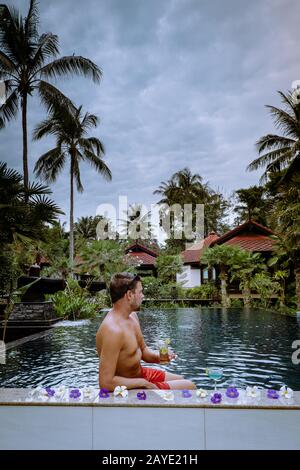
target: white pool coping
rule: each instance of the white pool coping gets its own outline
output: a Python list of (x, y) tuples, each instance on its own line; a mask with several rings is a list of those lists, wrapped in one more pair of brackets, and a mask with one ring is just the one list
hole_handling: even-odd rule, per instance
[(300, 392), (294, 392), (293, 400), (266, 398), (264, 392), (261, 400), (249, 399), (242, 392), (238, 399), (225, 398), (223, 389), (223, 401), (217, 405), (211, 404), (209, 396), (204, 399), (197, 398), (194, 390), (191, 398), (184, 398), (181, 391), (174, 391), (174, 400), (166, 401), (153, 390), (146, 390), (147, 397), (145, 401), (136, 399), (138, 390), (130, 390), (127, 398), (117, 398), (113, 397), (78, 401), (71, 400), (63, 401), (32, 399), (30, 395), (30, 389), (7, 389), (0, 389), (0, 450), (7, 450), (57, 450), (61, 449), (100, 450), (161, 450), (266, 449), (270, 450), (287, 449), (300, 449)]

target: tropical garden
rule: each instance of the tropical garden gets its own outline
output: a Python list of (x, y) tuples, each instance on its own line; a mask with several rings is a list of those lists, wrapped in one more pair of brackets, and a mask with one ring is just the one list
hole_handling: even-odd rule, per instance
[[(159, 304), (159, 299), (169, 299), (172, 304), (184, 305), (185, 299), (208, 299), (214, 305), (233, 306), (254, 304), (251, 294), (254, 290), (259, 296), (254, 305), (269, 309), (272, 296), (277, 299), (273, 309), (292, 314), (300, 309), (300, 101), (294, 92), (279, 92), (283, 107), (267, 106), (279, 134), (266, 134), (256, 142), (258, 157), (248, 165), (248, 171), (261, 170), (260, 185), (237, 189), (228, 199), (198, 174), (193, 174), (189, 168), (180, 169), (166, 181), (158, 182), (153, 194), (162, 207), (189, 204), (194, 208), (199, 204), (204, 204), (204, 237), (212, 231), (220, 235), (248, 220), (254, 220), (272, 230), (277, 238), (272, 258), (267, 261), (258, 254), (237, 247), (219, 246), (207, 249), (200, 261), (209, 268), (218, 268), (218, 280), (188, 290), (176, 281), (176, 274), (181, 272), (183, 264), (180, 254), (193, 239), (177, 239), (175, 233), (180, 215), (161, 210), (161, 224), (169, 216), (171, 231), (163, 244), (159, 243), (150, 231), (146, 236), (128, 232), (127, 238), (117, 236), (113, 239), (101, 240), (97, 235), (97, 227), (100, 221), (110, 227), (112, 221), (92, 215), (74, 219), (74, 193), (84, 191), (81, 179), (81, 165), (86, 161), (94, 170), (96, 178), (110, 181), (113, 176), (105, 161), (105, 147), (97, 132), (99, 117), (84, 109), (83, 104), (75, 103), (56, 86), (60, 77), (81, 75), (98, 86), (102, 75), (100, 67), (89, 59), (81, 56), (60, 56), (58, 35), (39, 32), (39, 14), (36, 0), (31, 0), (26, 18), (22, 17), (18, 11), (4, 5), (0, 5), (0, 80), (5, 84), (6, 99), (0, 108), (0, 133), (20, 111), (22, 126), (22, 174), (4, 163), (0, 163), (0, 294), (11, 310), (17, 288), (17, 278), (27, 274), (31, 264), (42, 265), (42, 277), (65, 279), (65, 289), (50, 297), (59, 316), (70, 318), (89, 317), (95, 315), (99, 309), (110, 305), (106, 287), (112, 274), (118, 271), (142, 272), (140, 265), (124, 252), (132, 242), (139, 242), (157, 252), (157, 276), (144, 276), (144, 289), (147, 297)], [(62, 213), (50, 188), (66, 167), (69, 173), (69, 228), (61, 222)], [(38, 158), (34, 169), (36, 181), (29, 181), (30, 141), (45, 139), (50, 136), (56, 143)], [(41, 122), (36, 123), (32, 136), (28, 132), (27, 120), (30, 107), (30, 96), (38, 93), (45, 116)], [(142, 225), (149, 214), (144, 215), (137, 205), (131, 207), (123, 222), (124, 228)], [(232, 301), (228, 293), (228, 284), (236, 282), (243, 295), (242, 301)], [(91, 297), (88, 287), (92, 281), (104, 282), (104, 289)], [(80, 286), (77, 279), (85, 275), (86, 285)], [(230, 213), (235, 219), (228, 223)]]

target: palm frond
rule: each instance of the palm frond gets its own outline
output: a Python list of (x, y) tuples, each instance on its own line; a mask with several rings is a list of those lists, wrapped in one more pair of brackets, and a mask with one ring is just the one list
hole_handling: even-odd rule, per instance
[(47, 186), (34, 182), (36, 183), (30, 183), (27, 189), (26, 193), (29, 198), (34, 197), (32, 196), (37, 196), (50, 194), (52, 193), (51, 189)]
[(100, 140), (98, 138), (94, 137), (89, 137), (91, 138), (78, 139), (79, 144), (83, 149), (87, 148), (87, 149), (92, 152), (96, 151), (95, 152), (98, 157), (105, 154), (105, 150), (104, 146)]
[(37, 7), (38, 3), (36, 0), (30, 0), (30, 5), (29, 9), (28, 14), (25, 20), (25, 35), (26, 39), (32, 41), (37, 39), (38, 35), (39, 18), (38, 5)]
[(296, 177), (294, 176), (299, 176), (300, 172), (300, 155), (298, 154), (294, 160), (293, 160), (285, 173), (282, 177), (280, 183), (285, 184), (285, 183), (289, 183)]
[(295, 139), (292, 139), (285, 137), (273, 134), (268, 134), (264, 136), (263, 136), (256, 142), (256, 146), (259, 153), (260, 153), (267, 149), (276, 148), (281, 148), (293, 145), (296, 142)]
[(32, 137), (34, 141), (39, 140), (43, 137), (47, 135), (55, 135), (56, 133), (56, 127), (55, 125), (56, 123), (54, 119), (50, 117), (50, 118), (46, 119), (42, 121), (34, 128), (33, 132)]
[(73, 176), (75, 177), (76, 185), (78, 192), (82, 193), (84, 189), (82, 183), (81, 184), (80, 171), (78, 161), (81, 159), (83, 159), (83, 155), (81, 154), (79, 150), (76, 149), (75, 159), (74, 157), (73, 160)]
[(2, 51), (0, 51), (0, 69), (1, 73), (5, 72), (11, 74), (11, 73), (16, 72), (16, 67), (13, 61)]
[(82, 128), (84, 131), (92, 127), (97, 127), (99, 120), (97, 116), (89, 113), (86, 113), (81, 123)]
[(64, 213), (59, 207), (56, 203), (49, 198), (45, 196), (37, 196), (32, 199), (32, 205), (34, 206), (35, 214), (37, 220), (44, 220), (49, 223), (53, 222), (57, 219), (57, 215)]
[(38, 70), (49, 57), (56, 57), (59, 53), (59, 43), (58, 36), (51, 33), (46, 33), (41, 35), (38, 41), (38, 46), (31, 64), (31, 68), (34, 76)]
[(17, 90), (14, 90), (9, 96), (6, 101), (0, 108), (0, 129), (4, 127), (5, 127), (6, 122), (7, 122), (13, 118), (15, 118), (18, 112), (18, 95)]
[(273, 106), (267, 105), (266, 107), (268, 108), (274, 120), (275, 126), (283, 131), (286, 136), (290, 136), (293, 137), (298, 138), (299, 132), (299, 126), (297, 122), (293, 116), (292, 116), (287, 112), (283, 110)]
[(65, 162), (65, 154), (60, 151), (62, 150), (58, 147), (56, 147), (43, 154), (38, 160), (35, 165), (34, 171), (37, 176), (48, 182), (54, 182), (56, 179), (58, 174), (64, 166)]
[(281, 97), (281, 101), (286, 105), (287, 105), (288, 109), (293, 112), (293, 113), (296, 117), (295, 109), (295, 106), (293, 102), (292, 95), (290, 92), (286, 93), (281, 92), (283, 91), (278, 91), (278, 93)]
[(57, 78), (63, 75), (70, 74), (81, 75), (92, 78), (93, 81), (97, 83), (101, 80), (102, 72), (100, 68), (90, 60), (81, 56), (64, 56), (64, 57), (57, 59), (41, 68), (40, 71), (42, 77), (47, 78)]
[(284, 147), (267, 153), (259, 157), (250, 163), (247, 168), (248, 171), (254, 171), (260, 168), (270, 164), (275, 163), (277, 159), (282, 159), (287, 161), (285, 162), (288, 162), (290, 157), (291, 156), (286, 153), (291, 151), (290, 147)]
[(111, 171), (101, 158), (100, 158), (92, 152), (91, 153), (88, 149), (84, 149), (84, 155), (87, 161), (108, 181), (111, 181), (112, 177), (112, 175)]
[(42, 104), (44, 105), (49, 113), (56, 112), (54, 111), (65, 109), (71, 112), (75, 113), (76, 108), (72, 101), (67, 97), (53, 85), (46, 82), (40, 79), (38, 89)]

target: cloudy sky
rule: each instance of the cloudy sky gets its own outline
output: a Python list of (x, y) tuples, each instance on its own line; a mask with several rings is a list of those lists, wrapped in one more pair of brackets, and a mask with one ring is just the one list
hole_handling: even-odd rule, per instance
[[(226, 196), (236, 189), (258, 183), (260, 173), (246, 173), (246, 166), (256, 156), (254, 144), (261, 135), (274, 129), (264, 104), (281, 104), (276, 90), (288, 90), (294, 80), (300, 79), (299, 19), (300, 15), (300, 1), (294, 0), (155, 0), (41, 0), (39, 5), (41, 18), (40, 32), (51, 31), (59, 36), (61, 55), (82, 55), (96, 62), (103, 69), (103, 79), (99, 86), (86, 79), (70, 78), (55, 83), (77, 104), (100, 117), (101, 123), (93, 133), (102, 140), (106, 149), (106, 161), (113, 174), (113, 182), (107, 183), (88, 166), (83, 164), (81, 171), (85, 193), (76, 196), (75, 216), (94, 215), (99, 204), (106, 203), (116, 204), (118, 195), (127, 195), (129, 203), (142, 203), (149, 205), (158, 199), (152, 194), (162, 180), (167, 180), (176, 171), (186, 166), (198, 173), (216, 189), (221, 189)], [(22, 171), (22, 145), (21, 122), (19, 118), (0, 132), (0, 159), (8, 162), (10, 166)], [(69, 181), (67, 167), (52, 187), (54, 200), (68, 214)], [(31, 178), (34, 165), (38, 157), (53, 146), (52, 139), (45, 139), (37, 143), (30, 142), (29, 150)], [(28, 115), (30, 134), (35, 125), (46, 116), (37, 97), (30, 99)], [(30, 0), (8, 0), (6, 4), (17, 6), (25, 15)]]

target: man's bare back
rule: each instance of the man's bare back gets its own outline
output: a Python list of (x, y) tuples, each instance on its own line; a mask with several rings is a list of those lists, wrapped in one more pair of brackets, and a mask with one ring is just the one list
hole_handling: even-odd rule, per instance
[[(130, 389), (141, 388), (145, 389), (170, 388), (195, 388), (194, 384), (175, 374), (141, 366), (141, 360), (147, 363), (160, 363), (159, 353), (146, 346), (141, 330), (137, 313), (144, 297), (142, 285), (139, 277), (124, 273), (118, 273), (113, 276), (110, 286), (110, 291), (113, 307), (106, 316), (97, 332), (96, 343), (100, 361), (99, 374), (99, 382), (100, 388), (106, 388), (110, 391), (114, 390), (116, 386), (123, 385)], [(170, 353), (169, 360), (174, 358), (176, 354)]]
[(100, 327), (97, 333), (96, 340), (96, 344), (99, 357), (101, 358), (102, 345), (104, 337), (108, 337), (113, 341), (115, 336), (120, 343), (120, 351), (117, 359), (115, 375), (130, 378), (142, 377), (140, 360), (141, 362), (142, 354), (143, 340), (137, 315), (134, 311), (130, 314), (128, 319), (121, 318), (114, 314), (112, 309), (107, 315)]

